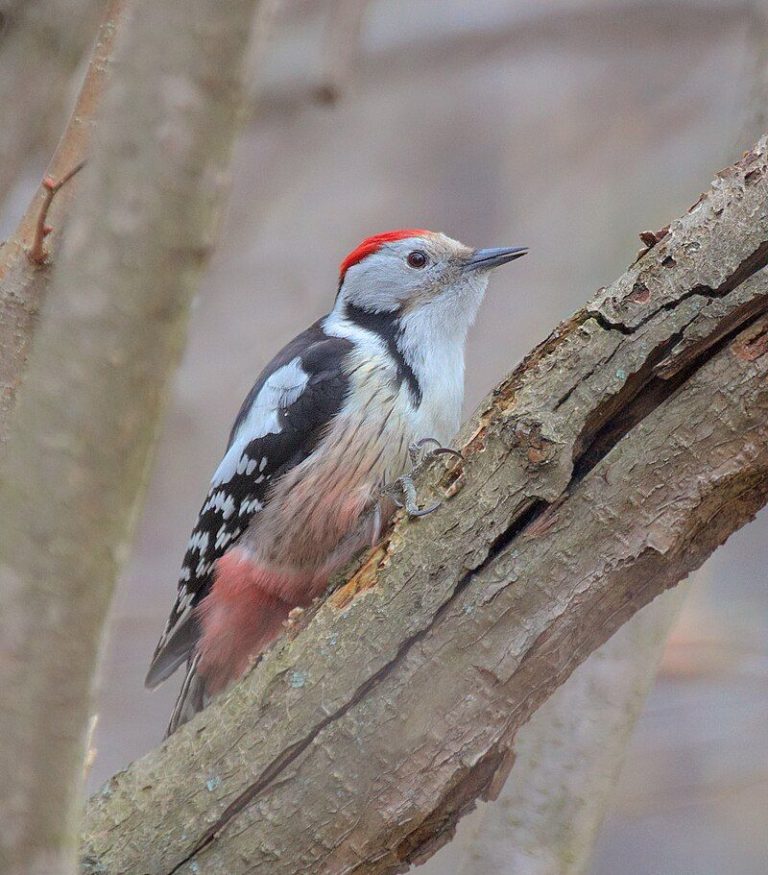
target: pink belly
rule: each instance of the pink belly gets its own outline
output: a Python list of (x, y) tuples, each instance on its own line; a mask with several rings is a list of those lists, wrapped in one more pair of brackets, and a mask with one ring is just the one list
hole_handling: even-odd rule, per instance
[(404, 442), (378, 430), (372, 438), (341, 422), (325, 441), (324, 451), (291, 470), (279, 481), (265, 508), (257, 514), (251, 527), (234, 547), (217, 562), (212, 590), (198, 608), (202, 631), (198, 647), (200, 658), (198, 670), (205, 680), (207, 693), (212, 696), (243, 673), (251, 661), (278, 636), (291, 608), (307, 605), (324, 590), (331, 575), (349, 561), (360, 548), (377, 540), (381, 516), (373, 511), (379, 486), (393, 464), (399, 473)]
[(198, 608), (202, 631), (198, 646), (200, 657), (198, 671), (205, 678), (207, 694), (212, 695), (220, 691), (245, 671), (251, 660), (261, 652), (279, 635), (290, 610), (298, 605), (308, 605), (319, 583), (312, 575), (296, 573), (283, 574), (258, 566), (247, 552), (235, 547), (218, 561), (214, 583), (211, 591)]

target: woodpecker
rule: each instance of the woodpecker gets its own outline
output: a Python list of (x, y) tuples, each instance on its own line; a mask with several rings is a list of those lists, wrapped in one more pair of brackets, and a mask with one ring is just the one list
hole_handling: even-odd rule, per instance
[[(154, 688), (186, 661), (187, 673), (167, 730), (171, 733), (245, 671), (251, 661), (275, 639), (292, 609), (309, 605), (326, 587), (330, 576), (363, 547), (375, 543), (388, 513), (383, 495), (407, 475), (410, 448), (426, 439), (443, 447), (458, 431), (463, 398), (465, 339), (486, 291), (489, 270), (526, 254), (526, 248), (473, 249), (443, 234), (420, 229), (404, 229), (368, 237), (342, 260), (333, 310), (287, 344), (265, 367), (245, 400), (232, 427), (226, 452), (213, 476), (184, 556), (175, 604), (155, 652), (145, 683)], [(405, 488), (409, 513), (417, 514), (411, 490)]]

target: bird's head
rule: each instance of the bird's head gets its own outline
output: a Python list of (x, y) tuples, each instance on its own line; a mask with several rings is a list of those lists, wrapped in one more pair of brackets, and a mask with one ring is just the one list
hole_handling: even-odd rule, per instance
[(420, 229), (405, 229), (379, 234), (368, 238), (348, 254), (341, 264), (338, 296), (335, 309), (354, 321), (375, 317), (396, 323), (400, 333), (437, 333), (463, 338), (474, 319), (486, 288), (490, 270), (524, 255), (526, 248), (473, 249), (443, 234)]

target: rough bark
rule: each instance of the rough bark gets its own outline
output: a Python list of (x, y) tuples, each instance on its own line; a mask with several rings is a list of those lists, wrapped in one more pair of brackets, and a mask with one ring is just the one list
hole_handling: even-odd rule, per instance
[[(46, 219), (52, 230), (46, 237), (45, 246), (50, 261), (36, 265), (28, 258), (44, 196), (42, 192), (34, 198), (12, 238), (0, 244), (0, 450), (7, 439), (11, 417), (27, 360), (37, 318), (51, 279), (50, 264), (57, 250), (78, 182), (74, 179), (55, 195)], [(82, 88), (65, 131), (45, 174), (55, 181), (61, 179), (86, 158), (97, 111), (110, 69), (110, 57), (124, 0), (112, 0), (105, 12)]]
[(0, 133), (0, 204), (28, 160), (31, 153), (47, 139), (46, 132), (65, 110), (71, 79), (94, 34), (101, 8), (106, 0), (0, 0), (0, 104), (4, 109)]
[(105, 97), (91, 160), (83, 173), (81, 190), (35, 338), (24, 387), (15, 415), (0, 492), (0, 640), (3, 646), (0, 675), (4, 706), (0, 713), (0, 822), (0, 869), (4, 872), (72, 872), (76, 866), (76, 817), (94, 670), (114, 578), (125, 555), (169, 379), (180, 352), (189, 302), (209, 253), (239, 113), (243, 62), (255, 0), (193, 0), (169, 4), (136, 0), (116, 39), (114, 70)]
[(383, 543), (302, 629), (274, 648), (240, 683), (158, 749), (113, 778), (88, 805), (83, 872), (205, 873), (397, 872), (434, 851), (477, 797), (493, 798), (512, 764), (514, 733), (575, 668), (639, 608), (686, 576), (768, 499), (768, 275), (760, 270), (768, 261), (768, 159), (765, 139), (723, 174), (687, 214), (650, 240), (650, 247), (623, 276), (562, 325), (491, 394), (462, 434), (465, 464), (434, 463), (419, 479), (424, 501), (432, 492), (447, 499), (441, 511), (415, 523), (399, 522)]
[(452, 866), (445, 866), (443, 850), (425, 864), (423, 875), (446, 875), (448, 871), (463, 875), (580, 875), (588, 870), (599, 828), (606, 813), (634, 726), (653, 682), (660, 657), (689, 586), (689, 581), (663, 594), (630, 619), (616, 634), (589, 656), (520, 729), (515, 741), (515, 763), (498, 799), (479, 808), (461, 822), (457, 839), (459, 855)]

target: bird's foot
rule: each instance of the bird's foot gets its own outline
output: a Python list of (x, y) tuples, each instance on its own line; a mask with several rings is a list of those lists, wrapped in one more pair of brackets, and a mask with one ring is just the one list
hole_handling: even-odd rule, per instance
[[(442, 502), (438, 501), (427, 507), (422, 508), (418, 507), (416, 488), (411, 474), (405, 474), (383, 490), (399, 508), (404, 508), (410, 517), (422, 517), (432, 513), (440, 507)], [(442, 446), (439, 441), (434, 438), (423, 438), (409, 445), (408, 452), (414, 469), (426, 460), (439, 455), (454, 455), (460, 459), (464, 459), (460, 452), (452, 448)], [(431, 449), (424, 449), (432, 444), (436, 445)]]
[[(438, 455), (452, 455), (463, 461), (463, 455), (457, 450), (453, 448), (442, 446), (440, 442), (435, 438), (427, 437), (410, 444), (408, 450), (409, 456), (414, 467), (416, 467), (424, 461)], [(433, 449), (425, 450), (430, 445), (434, 445)]]
[(440, 506), (441, 502), (437, 502), (428, 507), (419, 508), (416, 497), (416, 488), (411, 475), (403, 475), (383, 489), (383, 493), (389, 497), (397, 507), (404, 508), (409, 517), (421, 517), (430, 514)]

